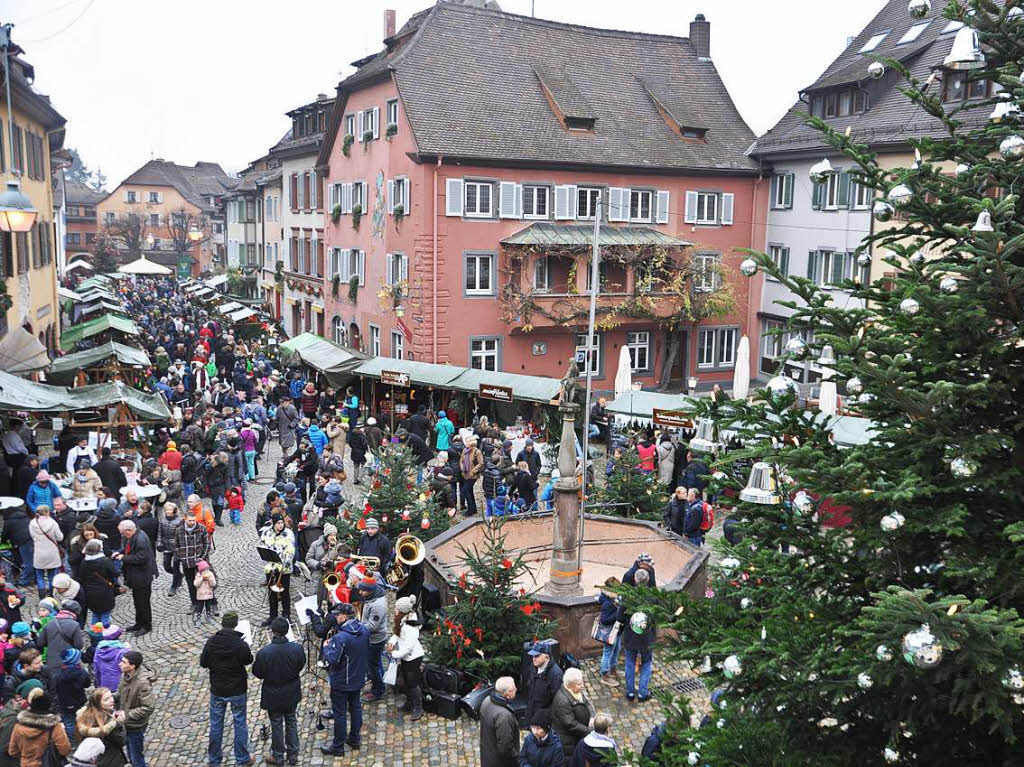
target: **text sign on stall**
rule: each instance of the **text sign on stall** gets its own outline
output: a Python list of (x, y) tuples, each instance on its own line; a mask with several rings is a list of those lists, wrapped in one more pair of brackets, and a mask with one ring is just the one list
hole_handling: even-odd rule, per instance
[(655, 408), (653, 411), (653, 421), (656, 425), (683, 428), (692, 428), (693, 422), (689, 415), (685, 411), (659, 409)]
[(509, 387), (497, 385), (490, 385), (480, 383), (478, 389), (478, 396), (482, 399), (496, 400), (502, 402), (513, 402), (513, 388)]
[(381, 384), (404, 387), (410, 387), (410, 374), (397, 371), (381, 370)]

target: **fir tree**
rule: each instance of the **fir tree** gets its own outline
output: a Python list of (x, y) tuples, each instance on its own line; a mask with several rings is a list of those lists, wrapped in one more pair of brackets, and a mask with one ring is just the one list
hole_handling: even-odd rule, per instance
[[(659, 764), (760, 765), (1024, 765), (1024, 620), (1024, 548), (1024, 431), (1019, 403), (1024, 402), (1024, 217), (1020, 195), (1024, 134), (1019, 111), (994, 121), (986, 118), (1003, 97), (944, 105), (941, 85), (916, 81), (896, 61), (884, 60), (907, 79), (904, 92), (920, 109), (941, 119), (949, 135), (913, 141), (922, 158), (915, 167), (881, 170), (869, 148), (813, 119), (829, 143), (856, 163), (855, 181), (876, 190), (878, 215), (900, 214), (900, 226), (869, 236), (859, 251), (883, 254), (892, 271), (884, 284), (844, 284), (867, 308), (841, 308), (809, 280), (782, 274), (763, 253), (752, 256), (760, 267), (798, 295), (788, 330), (813, 330), (813, 356), (827, 343), (835, 349), (835, 377), (875, 431), (866, 445), (841, 449), (831, 441), (826, 420), (796, 408), (796, 396), (780, 381), (748, 403), (734, 401), (714, 415), (721, 425), (738, 430), (745, 447), (720, 458), (714, 466), (727, 474), (717, 485), (740, 490), (747, 482), (747, 459), (762, 460), (771, 466), (782, 497), (777, 505), (737, 504), (745, 538), (723, 552), (712, 599), (692, 600), (681, 594), (657, 594), (654, 605), (635, 591), (626, 598), (646, 605), (660, 623), (679, 632), (671, 654), (706, 668), (706, 683), (725, 692), (706, 729), (692, 729), (683, 703), (674, 702)], [(1012, 106), (1024, 100), (1024, 18), (1018, 0), (951, 2), (945, 14), (977, 29), (988, 62), (968, 77), (999, 84)], [(823, 511), (841, 505), (850, 524), (836, 528)]]
[(665, 499), (658, 486), (656, 473), (640, 471), (640, 458), (636, 449), (631, 447), (622, 451), (621, 457), (614, 459), (614, 468), (607, 478), (605, 486), (596, 492), (595, 499), (599, 504), (615, 504), (599, 510), (603, 513), (629, 517), (660, 518), (660, 509)]
[(492, 681), (502, 675), (518, 675), (523, 643), (549, 636), (552, 626), (542, 615), (533, 594), (519, 584), (529, 581), (528, 568), (521, 555), (514, 555), (505, 549), (505, 537), (502, 532), (504, 517), (495, 517), (483, 522), (484, 538), (481, 546), (459, 547), (465, 569), (449, 589), (454, 603), (445, 609), (445, 618), (438, 621), (435, 632), (429, 639), (430, 659), (436, 663), (463, 670)]

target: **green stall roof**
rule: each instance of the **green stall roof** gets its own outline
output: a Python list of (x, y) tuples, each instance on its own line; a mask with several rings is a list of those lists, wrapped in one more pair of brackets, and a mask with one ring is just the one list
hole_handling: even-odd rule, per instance
[(55, 359), (48, 369), (49, 375), (56, 377), (75, 373), (80, 369), (85, 369), (111, 357), (116, 357), (121, 364), (137, 367), (145, 367), (151, 364), (149, 356), (144, 350), (111, 341), (97, 347)]
[(519, 400), (546, 403), (557, 398), (561, 388), (561, 380), (552, 378), (490, 371), (469, 368), (448, 385), (452, 388), (467, 392), (478, 393), (480, 384), (510, 387), (513, 391), (513, 400)]
[(356, 350), (341, 345), (312, 333), (306, 332), (281, 344), (281, 350), (298, 356), (302, 363), (328, 375), (351, 375), (360, 363), (367, 359), (366, 355)]
[(160, 393), (143, 392), (135, 389), (120, 381), (73, 388), (40, 384), (0, 371), (0, 410), (19, 411), (44, 411), (57, 412), (108, 407), (124, 403), (138, 416), (145, 420), (163, 421), (170, 418), (170, 412), (165, 398)]
[(375, 357), (366, 360), (353, 371), (355, 374), (380, 379), (382, 370), (396, 371), (409, 374), (412, 382), (421, 385), (446, 387), (468, 369), (462, 367), (444, 364), (435, 364), (416, 361), (395, 359), (383, 357)]
[(115, 331), (134, 336), (140, 335), (140, 331), (134, 322), (121, 316), (109, 314), (68, 328), (61, 334), (60, 346), (65, 349), (73, 348), (75, 344), (82, 340), (107, 331)]

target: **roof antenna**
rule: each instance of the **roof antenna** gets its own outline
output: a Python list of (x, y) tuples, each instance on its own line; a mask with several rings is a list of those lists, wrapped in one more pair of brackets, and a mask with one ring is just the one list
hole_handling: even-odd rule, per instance
[(531, 0), (531, 17), (535, 17), (535, 4), (536, 0)]

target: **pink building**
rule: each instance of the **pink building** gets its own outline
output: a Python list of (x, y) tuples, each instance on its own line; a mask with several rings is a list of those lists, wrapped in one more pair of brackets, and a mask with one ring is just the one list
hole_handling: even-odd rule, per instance
[(611, 388), (623, 344), (630, 348), (635, 381), (678, 384), (696, 375), (704, 388), (732, 377), (738, 339), (756, 325), (757, 285), (738, 275), (739, 250), (759, 240), (768, 187), (745, 152), (754, 141), (710, 60), (710, 24), (698, 15), (686, 38), (592, 29), (514, 15), (466, 4), (440, 3), (412, 17), (396, 35), (392, 14), (383, 52), (355, 63), (359, 71), (341, 82), (317, 165), (326, 179), (329, 335), (372, 354), (537, 375), (560, 376), (586, 340), (589, 264), (596, 206), (602, 205), (602, 261), (596, 351), (592, 359), (598, 388)]

